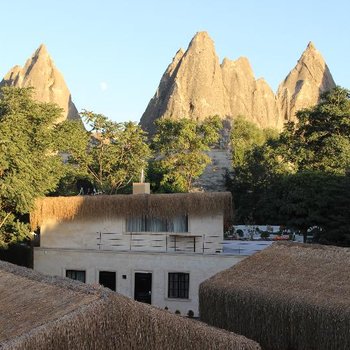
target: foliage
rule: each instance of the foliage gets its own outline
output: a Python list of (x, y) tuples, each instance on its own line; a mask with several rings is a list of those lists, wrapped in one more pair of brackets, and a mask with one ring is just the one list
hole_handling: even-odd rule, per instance
[(192, 310), (188, 310), (187, 315), (189, 318), (193, 318), (194, 316), (194, 311)]
[(247, 120), (243, 116), (239, 116), (234, 119), (230, 137), (231, 141), (232, 155), (232, 163), (234, 167), (237, 167), (245, 165), (247, 160), (246, 159), (248, 153), (257, 146), (261, 146), (265, 143), (267, 139), (275, 139), (278, 135), (276, 130), (270, 129), (261, 129), (255, 124)]
[(28, 235), (29, 229), (27, 225), (23, 223), (22, 215), (29, 212), (33, 205), (35, 198), (42, 196), (55, 188), (63, 171), (62, 161), (58, 154), (55, 141), (59, 134), (53, 123), (60, 117), (62, 110), (54, 104), (42, 103), (32, 100), (33, 89), (4, 87), (1, 90), (0, 103), (0, 246), (4, 246), (22, 239)]
[(299, 170), (313, 170), (344, 174), (350, 167), (350, 91), (339, 87), (322, 94), (320, 103), (314, 107), (297, 112), (298, 123), (289, 123), (281, 136), (280, 140), (284, 148), (284, 156), (286, 160), (295, 164)]
[(267, 231), (262, 231), (260, 235), (262, 237), (260, 238), (267, 239), (270, 235), (271, 234)]
[(288, 123), (278, 139), (267, 139), (263, 144), (259, 144), (256, 132), (245, 133), (246, 140), (243, 161), (237, 161), (232, 173), (226, 176), (228, 190), (233, 192), (236, 210), (236, 222), (241, 223), (257, 223), (282, 224), (302, 232), (306, 238), (307, 230), (311, 227), (319, 228), (315, 236), (316, 240), (323, 243), (350, 244), (348, 233), (348, 227), (350, 220), (347, 208), (350, 203), (349, 183), (350, 155), (350, 95), (348, 90), (338, 87), (322, 95), (320, 103), (314, 107), (297, 112), (298, 123)]
[(156, 122), (157, 128), (157, 132), (153, 139), (152, 146), (158, 156), (153, 162), (152, 167), (156, 175), (154, 178), (158, 183), (158, 188), (164, 192), (188, 192), (192, 189), (193, 181), (201, 175), (206, 167), (210, 162), (210, 158), (205, 152), (209, 150), (211, 145), (215, 144), (219, 139), (219, 132), (222, 127), (222, 123), (217, 116), (213, 117), (209, 117), (200, 124), (196, 121), (184, 118), (177, 120), (167, 118), (161, 119)]
[[(267, 210), (269, 206), (265, 208), (261, 208), (259, 202), (261, 197), (265, 196), (270, 197), (268, 188), (284, 174), (293, 173), (294, 170), (291, 164), (283, 162), (279, 149), (278, 141), (270, 139), (260, 146), (256, 146), (245, 154), (244, 164), (239, 166), (234, 167), (232, 172), (226, 174), (226, 186), (228, 190), (232, 192), (235, 205), (235, 221), (238, 223), (250, 224), (257, 223), (266, 223), (262, 214), (263, 210)], [(272, 224), (275, 222), (266, 222)]]
[(96, 190), (105, 193), (112, 194), (121, 189), (140, 177), (141, 170), (147, 168), (147, 161), (150, 155), (150, 150), (146, 142), (146, 138), (145, 134), (139, 126), (132, 122), (118, 123), (112, 121), (103, 115), (91, 112), (83, 111), (82, 115), (89, 129), (88, 131), (84, 130), (74, 129), (77, 134), (75, 143), (66, 145), (66, 151), (70, 154), (69, 161), (74, 167), (76, 175), (81, 178), (85, 176), (94, 186)]

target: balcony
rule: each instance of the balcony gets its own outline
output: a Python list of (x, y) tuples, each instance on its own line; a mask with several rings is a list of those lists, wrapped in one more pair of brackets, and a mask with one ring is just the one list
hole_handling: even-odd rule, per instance
[(218, 235), (207, 235), (195, 234), (188, 232), (184, 233), (162, 232), (127, 232), (119, 233), (97, 232), (96, 242), (98, 250), (113, 251), (129, 251), (152, 252), (186, 253), (207, 254), (222, 253), (222, 238)]

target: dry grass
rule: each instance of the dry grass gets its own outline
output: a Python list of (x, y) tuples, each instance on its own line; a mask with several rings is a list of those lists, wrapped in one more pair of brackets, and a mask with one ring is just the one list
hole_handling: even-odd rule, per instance
[(231, 220), (232, 216), (232, 199), (231, 194), (226, 192), (222, 193), (196, 193), (137, 195), (89, 196), (61, 197), (48, 197), (37, 200), (35, 208), (31, 214), (31, 224), (33, 229), (39, 226), (47, 219), (55, 219), (59, 221), (67, 221), (75, 219), (81, 219), (85, 220), (94, 219), (98, 217), (109, 218), (130, 216), (135, 215), (149, 215), (161, 218), (190, 214), (194, 215), (213, 214), (224, 213), (225, 221)]
[(180, 317), (144, 304), (139, 303), (103, 288), (89, 285), (70, 280), (57, 277), (47, 277), (33, 271), (6, 263), (0, 261), (0, 289), (1, 305), (0, 328), (0, 350), (49, 350), (130, 349), (182, 349), (200, 350), (223, 349), (256, 350), (261, 349), (258, 344), (242, 336), (210, 327), (201, 323)]
[(214, 276), (200, 285), (200, 314), (203, 321), (215, 326), (239, 333), (259, 342), (264, 349), (299, 350), (322, 349), (346, 350), (350, 348), (350, 249), (325, 246), (288, 243), (278, 243), (244, 260), (233, 267)]

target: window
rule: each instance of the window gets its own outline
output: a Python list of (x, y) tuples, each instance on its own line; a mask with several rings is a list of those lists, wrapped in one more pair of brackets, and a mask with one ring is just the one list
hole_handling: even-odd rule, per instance
[(66, 270), (66, 277), (72, 279), (80, 281), (85, 283), (86, 279), (86, 272), (82, 270)]
[(168, 276), (168, 298), (175, 298), (188, 299), (189, 297), (189, 273), (169, 273)]
[(126, 227), (127, 232), (175, 232), (179, 233), (180, 232), (188, 232), (188, 217), (185, 215), (168, 219), (164, 219), (160, 218), (144, 216), (140, 217), (135, 217), (127, 218)]

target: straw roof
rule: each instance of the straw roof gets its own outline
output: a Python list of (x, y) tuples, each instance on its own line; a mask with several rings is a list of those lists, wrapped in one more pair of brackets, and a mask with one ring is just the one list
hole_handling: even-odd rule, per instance
[(237, 265), (214, 276), (200, 285), (200, 311), (201, 319), (209, 324), (242, 334), (259, 342), (264, 349), (338, 349), (350, 349), (350, 249), (336, 247), (290, 243), (276, 243), (265, 250), (245, 259)]
[(45, 276), (31, 270), (0, 261), (0, 298), (1, 302), (0, 325), (0, 350), (39, 350), (122, 349), (199, 349), (236, 349), (245, 350), (261, 349), (257, 343), (246, 338), (226, 331), (216, 329), (195, 321), (177, 316), (151, 306), (139, 303), (99, 286), (92, 286), (64, 278)]
[(202, 193), (196, 193), (158, 194), (115, 195), (60, 197), (51, 197), (41, 198), (36, 201), (35, 209), (31, 212), (31, 224), (34, 229), (42, 224), (44, 220), (51, 219), (55, 219), (61, 221), (76, 219), (82, 219), (109, 218), (130, 216), (135, 215), (149, 215), (161, 218), (171, 217), (179, 215), (196, 214), (200, 215), (211, 214), (224, 213), (225, 221), (231, 220), (232, 216), (232, 197), (230, 192), (210, 192)]

